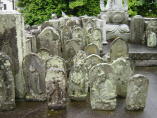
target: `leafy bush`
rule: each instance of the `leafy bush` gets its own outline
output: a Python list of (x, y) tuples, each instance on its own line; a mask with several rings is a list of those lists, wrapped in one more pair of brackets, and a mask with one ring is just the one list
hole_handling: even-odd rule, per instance
[[(24, 14), (25, 20), (26, 23), (31, 25), (43, 23), (41, 22), (48, 20), (51, 16), (52, 13), (56, 13), (59, 18), (61, 15), (61, 11), (62, 11), (69, 15), (79, 16), (86, 15), (95, 16), (99, 14), (100, 12), (99, 0), (19, 0), (18, 5), (20, 8), (21, 6), (21, 12)], [(129, 0), (129, 15), (132, 16), (139, 14), (148, 17), (157, 17), (157, 2), (151, 2), (148, 0)], [(105, 0), (106, 3), (107, 0)]]

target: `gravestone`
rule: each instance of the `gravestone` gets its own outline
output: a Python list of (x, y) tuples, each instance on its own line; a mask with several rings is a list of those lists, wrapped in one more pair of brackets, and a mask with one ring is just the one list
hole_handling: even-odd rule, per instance
[(24, 20), (22, 16), (19, 12), (15, 11), (1, 11), (0, 14), (0, 50), (1, 51), (5, 52), (11, 59), (13, 68), (13, 74), (15, 78), (16, 90), (16, 97), (19, 98), (24, 98), (25, 92), (24, 82), (24, 78), (22, 76), (22, 61), (25, 54), (25, 38), (23, 34), (24, 34)]
[(85, 48), (85, 51), (87, 55), (95, 54), (98, 55), (100, 54), (100, 52), (98, 48), (95, 44), (91, 43), (92, 44), (88, 44)]
[(90, 87), (90, 101), (92, 109), (97, 110), (114, 110), (116, 107), (116, 85), (115, 81), (114, 72), (111, 66), (111, 65), (104, 63), (100, 63), (102, 64), (98, 64), (91, 69), (89, 73), (90, 73), (89, 76), (91, 78)]
[(93, 29), (92, 32), (92, 36), (90, 42), (91, 43), (95, 44), (101, 52), (103, 50), (102, 47), (102, 33), (100, 29)]
[(83, 35), (83, 31), (81, 27), (77, 26), (74, 26), (72, 30), (72, 39), (77, 39), (78, 38), (83, 40), (84, 39)]
[(37, 49), (45, 48), (50, 51), (50, 54), (53, 55), (57, 55), (61, 56), (61, 42), (59, 33), (55, 28), (51, 27), (47, 27), (38, 35), (39, 43), (39, 48)]
[(120, 38), (118, 38), (114, 40), (111, 45), (110, 50), (110, 61), (116, 60), (117, 58), (124, 57), (129, 57), (129, 53), (128, 52), (129, 50), (127, 42)]
[(72, 39), (72, 32), (70, 28), (68, 26), (64, 25), (60, 27), (61, 33), (61, 39), (63, 43), (71, 39)]
[(88, 74), (87, 74), (83, 65), (84, 64), (84, 60), (86, 57), (87, 56), (85, 52), (83, 51), (79, 51), (75, 56), (73, 59), (73, 67), (70, 72), (68, 84), (68, 92), (70, 99), (77, 100), (85, 100), (87, 96), (88, 90), (88, 88), (84, 85), (86, 85), (85, 82), (86, 82), (88, 78)]
[(26, 85), (26, 92), (27, 90), (26, 96), (26, 100), (31, 101), (44, 101), (46, 98), (45, 79), (46, 71), (44, 61), (41, 60), (43, 59), (40, 59), (37, 55), (32, 53), (33, 54), (30, 54), (24, 57), (23, 64), (23, 73)]
[(42, 60), (46, 62), (50, 57), (51, 59), (51, 56), (49, 50), (45, 49), (40, 49), (37, 54)]
[(129, 110), (143, 110), (145, 106), (146, 102), (147, 94), (148, 90), (149, 80), (144, 76), (139, 74), (135, 74), (137, 75), (132, 76), (128, 83), (127, 93), (126, 102), (126, 109)]
[(144, 28), (145, 22), (143, 17), (139, 15), (134, 16), (131, 20), (130, 28), (131, 30), (131, 40), (129, 40), (133, 43), (141, 44), (143, 40), (144, 36)]
[(65, 60), (62, 58), (58, 56), (54, 56), (50, 58), (46, 61), (46, 69), (55, 68), (62, 69), (62, 71), (66, 73), (66, 67)]
[(114, 70), (116, 77), (115, 76), (116, 81), (117, 91), (117, 95), (121, 96), (122, 97), (126, 97), (127, 91), (127, 84), (129, 80), (129, 79), (133, 74), (133, 68), (132, 70), (130, 61), (124, 58), (118, 58), (118, 59), (113, 61), (112, 66)]
[(86, 88), (89, 88), (89, 84), (91, 80), (90, 79), (92, 78), (89, 78), (89, 72), (92, 67), (100, 63), (104, 63), (106, 61), (102, 60), (104, 59), (99, 56), (94, 54), (90, 55), (84, 60), (84, 67), (87, 74), (88, 74), (88, 78), (85, 83), (86, 83)]
[(11, 61), (10, 57), (3, 53), (0, 53), (0, 111), (2, 111), (11, 110), (15, 108), (15, 90), (14, 77), (12, 72)]
[(66, 103), (66, 75), (64, 71), (62, 69), (56, 68), (50, 67), (52, 68), (47, 69), (46, 80), (45, 78), (46, 83), (46, 87), (47, 99), (48, 107), (51, 111), (52, 109), (55, 110), (64, 109), (66, 106), (65, 101)]
[(75, 56), (78, 51), (82, 49), (82, 48), (81, 44), (79, 40), (69, 40), (71, 41), (67, 41), (65, 44), (65, 47), (63, 51), (64, 55), (64, 57), (66, 60), (70, 60)]
[(149, 32), (147, 35), (147, 46), (152, 48), (157, 46), (157, 37), (156, 33), (152, 32)]

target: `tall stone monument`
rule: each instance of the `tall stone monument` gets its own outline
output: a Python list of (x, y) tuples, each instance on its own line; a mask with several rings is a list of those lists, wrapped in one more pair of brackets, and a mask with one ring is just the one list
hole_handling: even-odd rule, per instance
[(22, 61), (25, 54), (26, 47), (25, 43), (24, 30), (24, 22), (23, 18), (20, 13), (19, 13), (16, 11), (0, 11), (0, 47), (0, 51), (4, 52), (10, 57), (12, 62), (13, 62), (12, 66), (13, 70), (13, 74), (15, 78), (16, 90), (16, 97), (19, 98), (24, 98), (25, 92), (25, 84), (24, 79), (22, 75)]

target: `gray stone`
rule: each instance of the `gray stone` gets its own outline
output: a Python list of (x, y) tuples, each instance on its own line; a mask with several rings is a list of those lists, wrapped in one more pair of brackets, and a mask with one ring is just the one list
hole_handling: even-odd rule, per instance
[(43, 59), (41, 59), (35, 54), (30, 54), (26, 56), (25, 57), (23, 61), (23, 71), (24, 77), (26, 84), (26, 92), (27, 90), (26, 96), (26, 100), (33, 101), (44, 101), (46, 98), (45, 79), (46, 71), (44, 61), (41, 60)]
[[(37, 52), (37, 46), (36, 46), (36, 37), (34, 35), (28, 34), (26, 35), (26, 38), (27, 40), (26, 40), (26, 52), (27, 54), (31, 52), (36, 53)], [(27, 52), (29, 52), (27, 53)], [(28, 50), (28, 51), (27, 51)]]
[(118, 38), (114, 40), (111, 45), (110, 52), (110, 58), (111, 60), (110, 61), (116, 60), (117, 58), (122, 57), (127, 57), (125, 58), (129, 57), (129, 53), (128, 52), (129, 50), (127, 42), (120, 38)]
[(93, 29), (92, 32), (92, 36), (90, 41), (88, 42), (95, 44), (101, 52), (102, 50), (102, 33), (100, 29)]
[(127, 86), (129, 79), (133, 74), (133, 69), (132, 69), (130, 61), (124, 58), (118, 58), (117, 60), (113, 61), (112, 66), (116, 75), (115, 80), (116, 78), (117, 91), (117, 95), (121, 96), (122, 97), (126, 97), (127, 93)]
[(40, 49), (37, 54), (45, 63), (50, 57), (51, 59), (51, 56), (49, 50), (45, 49)]
[(96, 55), (100, 55), (100, 51), (96, 45), (92, 43), (90, 44), (89, 44), (85, 47), (85, 51), (87, 55), (96, 54)]
[(59, 33), (55, 28), (51, 27), (47, 27), (38, 35), (39, 43), (39, 48), (37, 49), (45, 48), (49, 50), (51, 55), (57, 55), (61, 56), (61, 42)]
[(148, 89), (149, 80), (144, 76), (139, 74), (132, 76), (128, 83), (127, 93), (126, 102), (126, 109), (129, 110), (143, 110), (145, 106), (146, 102), (147, 95)]
[(50, 58), (46, 61), (46, 69), (55, 68), (62, 69), (63, 72), (66, 73), (66, 67), (65, 60), (62, 58), (58, 56), (54, 56)]
[(95, 54), (93, 54), (88, 56), (87, 57), (84, 61), (85, 70), (88, 75), (88, 79), (86, 81), (86, 88), (89, 88), (90, 79), (91, 79), (89, 76), (89, 72), (92, 67), (100, 63), (104, 63), (106, 61), (102, 60), (104, 59), (99, 56)]
[(111, 65), (104, 63), (100, 64), (98, 64), (91, 69), (89, 75), (91, 79), (90, 86), (90, 100), (92, 109), (97, 110), (114, 110), (116, 107), (116, 86), (114, 78), (114, 72), (111, 66)]
[(129, 40), (133, 43), (141, 44), (143, 40), (144, 36), (144, 26), (145, 22), (143, 17), (139, 15), (134, 16), (131, 20), (131, 26), (130, 24), (131, 32), (131, 40)]
[(157, 35), (157, 21), (155, 21), (151, 20), (150, 22), (149, 20), (146, 30), (149, 31), (155, 32)]
[(66, 98), (66, 75), (64, 71), (62, 69), (56, 68), (50, 67), (52, 68), (47, 69), (46, 80), (45, 78), (46, 83), (46, 87), (47, 99), (48, 107), (50, 110), (54, 109), (52, 110), (57, 110), (66, 108), (66, 102), (65, 104)]
[(83, 65), (84, 64), (84, 60), (86, 57), (86, 53), (83, 51), (79, 51), (75, 56), (73, 59), (73, 65), (74, 63), (73, 67), (70, 72), (68, 83), (68, 94), (70, 98), (70, 99), (77, 100), (85, 100), (87, 96), (88, 92), (88, 88), (86, 86), (85, 82), (86, 82), (88, 78), (88, 74), (87, 74)]
[(152, 32), (149, 32), (147, 35), (147, 46), (152, 48), (157, 46), (157, 37), (156, 33)]
[(129, 25), (123, 24), (119, 25), (107, 24), (106, 27), (106, 40), (111, 40), (116, 38), (119, 37), (126, 40), (127, 42), (130, 38), (130, 30), (128, 26)]
[(14, 77), (12, 71), (13, 68), (12, 68), (10, 57), (3, 53), (0, 53), (0, 111), (11, 110), (15, 108), (15, 92)]
[(22, 61), (25, 54), (25, 38), (23, 34), (24, 34), (24, 20), (20, 13), (19, 13), (15, 11), (11, 11), (13, 12), (7, 11), (8, 12), (1, 11), (0, 14), (0, 50), (1, 52), (3, 48), (3, 52), (4, 52), (10, 57), (13, 64), (13, 74), (15, 78), (16, 90), (16, 97), (19, 98), (24, 98), (25, 92), (24, 79), (22, 75)]

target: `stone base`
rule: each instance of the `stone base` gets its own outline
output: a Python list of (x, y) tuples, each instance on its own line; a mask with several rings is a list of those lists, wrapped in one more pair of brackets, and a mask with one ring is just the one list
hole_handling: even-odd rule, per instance
[(61, 110), (66, 109), (66, 104), (48, 104), (48, 109), (51, 110)]
[(124, 39), (125, 40), (129, 40), (130, 38), (130, 30), (128, 26), (129, 25), (124, 24), (120, 25), (116, 25), (108, 24), (106, 26), (106, 37), (107, 41), (110, 40), (114, 39), (118, 37)]
[(26, 101), (32, 101), (32, 102), (36, 101), (41, 102), (46, 101), (46, 95), (40, 95), (42, 96), (37, 95), (35, 96), (26, 96)]
[(83, 95), (81, 96), (69, 96), (71, 100), (78, 101), (83, 101), (87, 99), (87, 95)]

